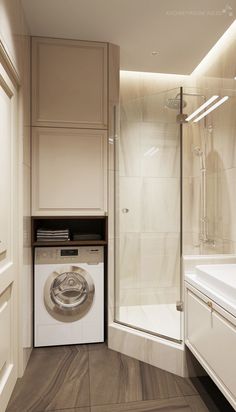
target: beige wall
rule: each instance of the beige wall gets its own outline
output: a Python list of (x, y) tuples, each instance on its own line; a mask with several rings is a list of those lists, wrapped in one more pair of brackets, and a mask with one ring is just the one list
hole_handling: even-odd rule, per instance
[(19, 376), (23, 373), (25, 367), (32, 347), (32, 277), (31, 258), (30, 235), (30, 175), (31, 171), (30, 154), (30, 51), (30, 40), (27, 27), (22, 10), (20, 0), (0, 0), (0, 40), (3, 47), (7, 53), (15, 71), (20, 80), (19, 93), (19, 117), (18, 121), (20, 166), (19, 175), (19, 190), (20, 196), (19, 219), (20, 229), (19, 250), (19, 254), (21, 258), (19, 269), (19, 335), (20, 339), (19, 350)]

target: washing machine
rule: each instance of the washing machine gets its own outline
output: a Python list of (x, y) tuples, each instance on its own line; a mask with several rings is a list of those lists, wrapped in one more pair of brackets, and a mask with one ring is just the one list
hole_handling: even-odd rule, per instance
[(60, 345), (94, 343), (104, 341), (104, 252), (103, 247), (80, 246), (82, 247), (39, 247), (35, 248), (34, 273), (34, 347)]

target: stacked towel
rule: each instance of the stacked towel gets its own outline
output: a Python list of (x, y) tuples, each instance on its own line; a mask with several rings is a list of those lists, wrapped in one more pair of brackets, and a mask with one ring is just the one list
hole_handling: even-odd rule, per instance
[(42, 241), (46, 242), (51, 241), (58, 241), (62, 242), (65, 241), (69, 241), (70, 239), (69, 229), (61, 230), (52, 230), (42, 229), (38, 229), (37, 232), (37, 241)]

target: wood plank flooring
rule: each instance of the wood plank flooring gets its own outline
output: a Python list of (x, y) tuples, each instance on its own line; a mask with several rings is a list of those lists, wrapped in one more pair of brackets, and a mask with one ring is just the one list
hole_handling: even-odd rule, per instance
[[(188, 412), (229, 412), (233, 410), (218, 391), (213, 383), (208, 384), (207, 378), (201, 381), (196, 379), (194, 384), (188, 379), (184, 379), (110, 350), (103, 344), (96, 344), (92, 345), (84, 345), (34, 349), (27, 368), (24, 377), (18, 380), (6, 412), (41, 412), (45, 411), (70, 412)], [(207, 391), (208, 385), (212, 390)]]

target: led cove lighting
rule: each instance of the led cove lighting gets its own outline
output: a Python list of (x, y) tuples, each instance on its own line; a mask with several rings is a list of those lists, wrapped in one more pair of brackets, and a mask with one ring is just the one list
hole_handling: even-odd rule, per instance
[(214, 110), (219, 106), (225, 102), (225, 101), (229, 99), (229, 96), (225, 96), (216, 103), (212, 106), (206, 111), (194, 120), (194, 122), (198, 122), (200, 120), (208, 114)]
[(209, 99), (197, 109), (190, 115), (186, 118), (186, 121), (190, 121), (193, 118), (200, 112), (203, 110), (219, 97), (218, 95), (214, 95)]
[(193, 71), (191, 74), (193, 75), (197, 75), (205, 73), (206, 75), (207, 70), (209, 70), (216, 62), (223, 50), (233, 43), (235, 41), (236, 31), (236, 19), (235, 19), (228, 29), (227, 29), (221, 37), (215, 44), (212, 48)]

